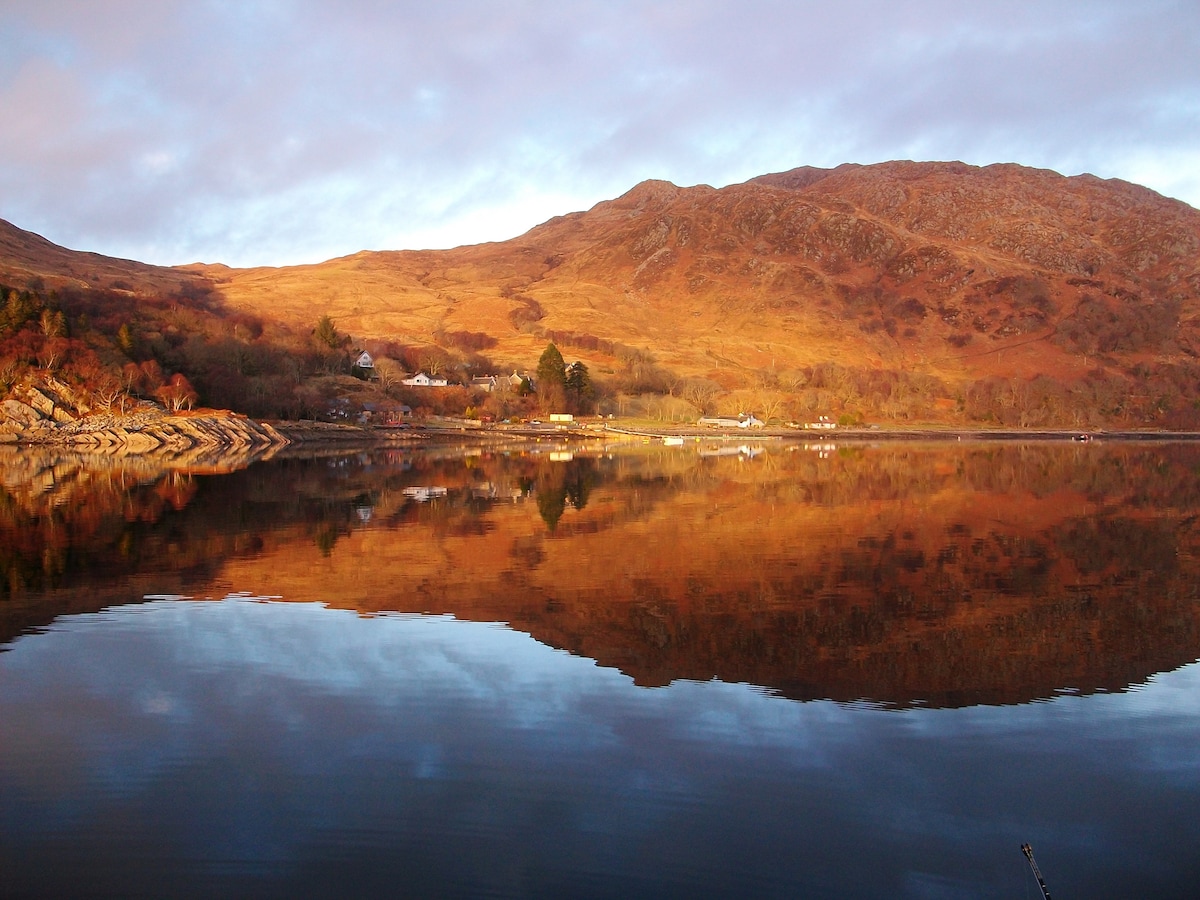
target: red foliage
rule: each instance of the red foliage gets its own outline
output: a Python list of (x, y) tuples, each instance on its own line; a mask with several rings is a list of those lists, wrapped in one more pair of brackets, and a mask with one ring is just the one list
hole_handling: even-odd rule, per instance
[(155, 392), (155, 396), (169, 409), (176, 412), (186, 408), (190, 409), (199, 397), (188, 380), (182, 373), (176, 373), (168, 383), (158, 388)]

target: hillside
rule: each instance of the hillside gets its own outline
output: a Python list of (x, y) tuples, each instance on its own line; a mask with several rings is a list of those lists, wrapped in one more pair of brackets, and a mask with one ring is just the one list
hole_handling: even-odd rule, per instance
[[(325, 313), (358, 345), (417, 362), (423, 349), (462, 359), (483, 352), (496, 369), (531, 369), (548, 341), (555, 341), (568, 359), (582, 358), (611, 402), (670, 418), (750, 408), (779, 419), (829, 412), (854, 420), (995, 422), (1012, 425), (1199, 427), (1200, 212), (1135, 185), (1007, 165), (896, 162), (828, 170), (802, 168), (719, 189), (646, 182), (587, 211), (557, 217), (510, 241), (439, 251), (365, 252), (315, 265), (237, 270), (207, 264), (168, 270), (115, 261), (91, 262), (100, 283), (159, 292), (171, 277), (200, 279), (212, 288), (208, 306), (306, 334)], [(46, 280), (79, 277), (83, 255), (43, 250), (20, 257), (21, 271)], [(7, 231), (0, 274), (18, 271)]]
[(26, 287), (29, 283), (80, 289), (109, 289), (119, 291), (161, 294), (167, 294), (206, 284), (206, 279), (181, 269), (155, 266), (135, 261), (108, 257), (95, 253), (69, 250), (0, 219), (0, 280), (11, 286)]

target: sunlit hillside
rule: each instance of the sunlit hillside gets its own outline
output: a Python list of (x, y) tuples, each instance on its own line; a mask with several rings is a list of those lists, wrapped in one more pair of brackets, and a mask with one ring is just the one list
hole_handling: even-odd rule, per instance
[(53, 278), (95, 276), (100, 285), (150, 289), (164, 278), (190, 276), (208, 285), (224, 311), (308, 333), (324, 313), (358, 346), (436, 350), (454, 359), (479, 354), (498, 371), (531, 370), (547, 343), (554, 340), (568, 360), (582, 359), (607, 395), (670, 397), (662, 415), (686, 417), (705, 411), (755, 409), (777, 419), (829, 412), (858, 419), (905, 422), (940, 420), (1079, 427), (1112, 424), (1196, 427), (1200, 377), (1200, 212), (1135, 185), (1007, 165), (896, 162), (787, 172), (720, 189), (644, 182), (617, 199), (549, 221), (512, 240), (442, 251), (365, 252), (315, 265), (237, 270), (213, 264), (176, 269), (83, 267), (76, 258), (26, 252), (19, 265), (8, 240), (9, 272)]

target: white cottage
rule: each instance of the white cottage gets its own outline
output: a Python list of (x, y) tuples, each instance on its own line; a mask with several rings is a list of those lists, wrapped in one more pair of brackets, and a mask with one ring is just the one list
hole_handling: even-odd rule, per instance
[(443, 387), (448, 385), (447, 380), (442, 378), (433, 378), (422, 371), (408, 378), (403, 379), (402, 383), (408, 386), (431, 387)]

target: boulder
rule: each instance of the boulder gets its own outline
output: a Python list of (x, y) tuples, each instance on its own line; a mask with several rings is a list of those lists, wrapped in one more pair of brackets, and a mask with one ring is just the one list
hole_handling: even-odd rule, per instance
[(0, 407), (6, 419), (21, 425), (30, 425), (42, 419), (41, 414), (31, 407), (17, 400), (9, 399), (2, 402)]
[(55, 405), (54, 401), (36, 388), (31, 388), (28, 392), (28, 405), (35, 409), (46, 418), (52, 417), (55, 409)]

